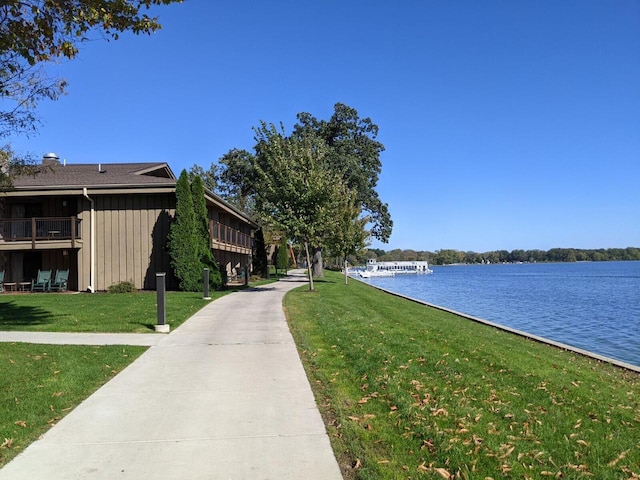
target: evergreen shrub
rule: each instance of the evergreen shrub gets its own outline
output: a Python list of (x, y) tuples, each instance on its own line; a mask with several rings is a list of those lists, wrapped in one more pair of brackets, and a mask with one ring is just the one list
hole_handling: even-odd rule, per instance
[(111, 294), (126, 293), (136, 293), (137, 289), (133, 281), (122, 281), (112, 285), (108, 287), (107, 292)]

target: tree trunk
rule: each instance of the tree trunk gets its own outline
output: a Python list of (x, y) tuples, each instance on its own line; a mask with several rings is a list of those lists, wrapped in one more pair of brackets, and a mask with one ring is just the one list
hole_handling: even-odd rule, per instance
[(309, 280), (309, 289), (310, 291), (314, 291), (313, 279), (312, 270), (312, 265), (310, 261), (310, 258), (308, 244), (305, 240), (304, 246), (305, 245), (307, 264)]
[(315, 247), (313, 255), (313, 277), (323, 277), (323, 266), (322, 251), (321, 247)]
[(348, 262), (345, 258), (344, 263), (344, 267), (345, 281), (345, 285), (348, 285)]

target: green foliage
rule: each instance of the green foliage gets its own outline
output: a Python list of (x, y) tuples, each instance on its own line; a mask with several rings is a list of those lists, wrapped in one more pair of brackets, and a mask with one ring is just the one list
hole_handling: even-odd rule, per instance
[(505, 250), (478, 253), (471, 251), (465, 252), (449, 249), (438, 250), (434, 252), (395, 249), (387, 252), (379, 249), (368, 249), (370, 255), (365, 252), (365, 256), (358, 257), (361, 263), (365, 263), (367, 257), (376, 258), (381, 261), (393, 261), (426, 260), (435, 265), (443, 265), (461, 263), (473, 264), (488, 263), (539, 262), (564, 262), (587, 261), (627, 261), (640, 260), (640, 248), (632, 247), (628, 248), (590, 249), (554, 248), (547, 251), (541, 250), (527, 250), (517, 249), (510, 252)]
[(337, 456), (349, 475), (372, 479), (443, 478), (469, 479), (500, 478), (596, 478), (601, 479), (636, 478), (640, 475), (639, 422), (640, 378), (638, 374), (465, 319), (375, 290), (359, 281), (342, 286), (337, 273), (328, 272), (326, 281), (317, 283), (317, 294), (312, 295), (298, 288), (284, 298), (288, 319), (309, 379), (325, 418), (332, 419), (326, 426)]
[(384, 145), (376, 140), (379, 128), (368, 118), (360, 118), (358, 112), (353, 108), (338, 102), (334, 107), (334, 112), (329, 120), (319, 120), (308, 113), (297, 114), (298, 122), (294, 127), (293, 137), (305, 137), (312, 134), (321, 139), (327, 149), (326, 158), (328, 167), (339, 175), (343, 184), (355, 194), (355, 205), (368, 216), (367, 220), (371, 227), (370, 235), (386, 243), (391, 234), (393, 224), (386, 204), (381, 201), (376, 189), (381, 167), (380, 155), (385, 149)]
[(331, 255), (338, 256), (343, 259), (350, 255), (355, 255), (361, 253), (364, 249), (370, 237), (370, 235), (366, 227), (369, 217), (360, 217), (360, 212), (354, 192), (348, 191), (341, 199), (342, 205), (338, 212), (339, 216), (336, 220), (339, 222), (339, 227), (329, 233), (324, 244)]
[[(12, 188), (14, 178), (21, 175), (36, 175), (39, 170), (44, 167), (36, 165), (34, 160), (31, 157), (19, 158), (9, 145), (5, 145), (4, 147), (0, 147), (0, 192), (8, 191)], [(0, 212), (2, 205), (2, 198), (0, 198)]]
[(196, 239), (198, 246), (198, 254), (202, 268), (209, 268), (209, 280), (210, 288), (216, 290), (222, 288), (222, 276), (219, 267), (216, 262), (211, 247), (211, 239), (209, 233), (209, 219), (205, 196), (204, 184), (201, 177), (195, 176), (191, 184), (191, 190), (195, 214), (196, 234)]
[(188, 172), (190, 181), (193, 182), (196, 177), (200, 177), (203, 181), (204, 187), (214, 193), (218, 191), (218, 187), (217, 172), (218, 167), (212, 163), (210, 170), (206, 171), (199, 165), (194, 164)]
[(255, 233), (255, 249), (252, 262), (253, 264), (253, 271), (258, 275), (264, 278), (268, 277), (268, 262), (265, 241), (262, 229), (258, 229)]
[(198, 238), (198, 228), (196, 224), (196, 218), (191, 190), (187, 173), (183, 170), (176, 184), (176, 209), (175, 220), (171, 225), (168, 240), (171, 263), (175, 274), (179, 281), (180, 290), (196, 292), (202, 290), (203, 270), (200, 259), (201, 244)]
[(121, 32), (130, 31), (136, 34), (149, 34), (160, 28), (157, 19), (140, 12), (154, 5), (168, 5), (182, 0), (67, 0), (53, 1), (31, 0), (3, 0), (0, 10), (0, 98), (5, 108), (0, 112), (0, 138), (11, 132), (34, 131), (37, 118), (33, 111), (38, 102), (44, 99), (56, 99), (63, 94), (67, 85), (65, 81), (51, 78), (48, 70), (39, 68), (39, 64), (59, 62), (59, 58), (72, 59), (76, 57), (80, 44), (91, 39), (89, 33), (94, 32), (107, 39), (117, 39)]
[(236, 149), (232, 149), (224, 155), (219, 161), (219, 165), (212, 164), (209, 171), (211, 175), (215, 175), (218, 181), (219, 194), (227, 201), (239, 209), (252, 217), (256, 216), (254, 201), (256, 184), (255, 171), (253, 167), (254, 156), (245, 150)]
[(184, 291), (197, 292), (203, 289), (204, 268), (209, 268), (210, 288), (216, 290), (222, 288), (222, 275), (211, 250), (208, 226), (208, 216), (202, 178), (196, 176), (191, 186), (187, 172), (183, 170), (176, 184), (176, 211), (175, 220), (171, 225), (168, 238), (169, 252), (171, 259), (171, 264), (178, 279), (180, 289)]
[[(343, 194), (348, 191), (346, 201), (353, 210), (350, 216), (355, 225), (357, 237), (362, 237), (360, 230), (370, 227), (369, 234), (385, 242), (391, 234), (392, 224), (387, 205), (382, 203), (375, 189), (381, 169), (380, 154), (385, 147), (376, 140), (378, 128), (369, 118), (361, 119), (356, 110), (343, 104), (337, 103), (330, 121), (319, 120), (307, 113), (300, 113), (291, 137), (285, 137), (284, 132), (276, 132), (275, 127), (263, 123), (255, 131), (255, 155), (243, 150), (233, 149), (220, 159), (219, 184), (227, 198), (245, 199), (245, 203), (255, 199), (258, 213), (263, 214), (261, 210), (265, 203), (259, 200), (264, 194), (262, 183), (264, 171), (271, 169), (269, 156), (280, 147), (280, 154), (290, 154), (294, 152), (269, 143), (276, 140), (275, 133), (291, 144), (313, 144), (314, 157), (321, 158), (322, 169), (330, 173), (331, 181), (341, 186)], [(307, 176), (312, 183), (318, 181), (313, 171), (308, 171)], [(336, 232), (338, 227), (331, 229), (324, 226), (325, 233), (332, 231)], [(309, 221), (320, 224), (324, 219), (316, 218)], [(322, 246), (323, 242), (315, 244), (309, 239), (315, 247)], [(366, 223), (354, 221), (366, 218)], [(284, 173), (292, 173), (291, 166)], [(305, 162), (299, 161), (300, 166)]]
[(288, 268), (289, 264), (288, 243), (285, 237), (283, 236), (280, 241), (280, 243), (277, 249), (276, 260), (276, 265), (277, 269), (284, 270), (285, 272)]
[(131, 281), (124, 281), (114, 284), (108, 287), (107, 291), (111, 294), (132, 293), (136, 293), (137, 291), (135, 284)]
[[(376, 140), (378, 128), (369, 118), (361, 119), (355, 109), (339, 103), (334, 106), (334, 113), (328, 121), (319, 120), (307, 113), (297, 114), (298, 121), (289, 137), (285, 136), (283, 125), (278, 129), (263, 122), (255, 130), (255, 155), (243, 150), (233, 149), (220, 159), (219, 184), (229, 198), (244, 199), (255, 209), (256, 215), (265, 226), (284, 230), (291, 239), (311, 247), (313, 254), (313, 276), (322, 276), (322, 248), (329, 247), (332, 254), (345, 256), (362, 251), (370, 235), (386, 242), (391, 234), (392, 224), (387, 205), (380, 200), (376, 188), (381, 167), (380, 156), (385, 147)], [(335, 196), (330, 208), (326, 199), (316, 202), (324, 195)], [(300, 191), (307, 198), (291, 199)], [(267, 178), (273, 180), (270, 187), (264, 184)], [(283, 216), (291, 218), (283, 224)]]
[(253, 165), (257, 184), (256, 207), (265, 222), (271, 221), (291, 238), (298, 241), (320, 244), (327, 233), (334, 228), (340, 200), (345, 191), (338, 175), (331, 171), (325, 161), (325, 146), (313, 135), (297, 138), (287, 137), (273, 125), (262, 124), (256, 129), (257, 151)]

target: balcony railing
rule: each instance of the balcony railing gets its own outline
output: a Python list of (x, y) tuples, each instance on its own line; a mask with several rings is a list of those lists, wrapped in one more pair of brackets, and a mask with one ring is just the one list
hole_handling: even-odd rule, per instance
[(31, 241), (34, 248), (36, 242), (63, 240), (70, 240), (72, 249), (75, 245), (75, 240), (81, 238), (81, 220), (76, 217), (47, 217), (43, 218), (29, 218), (0, 220), (0, 239), (6, 242)]
[(210, 231), (211, 237), (214, 242), (225, 244), (229, 246), (247, 249), (252, 249), (251, 236), (214, 221), (210, 221)]

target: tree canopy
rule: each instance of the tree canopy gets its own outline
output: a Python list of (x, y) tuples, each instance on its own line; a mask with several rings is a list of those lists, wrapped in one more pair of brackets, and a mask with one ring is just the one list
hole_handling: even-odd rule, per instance
[(338, 102), (334, 107), (334, 112), (329, 120), (319, 120), (308, 113), (297, 114), (298, 123), (294, 127), (293, 136), (303, 137), (312, 133), (323, 140), (327, 148), (327, 166), (340, 175), (348, 188), (356, 194), (356, 201), (369, 216), (371, 226), (371, 236), (386, 243), (391, 234), (393, 224), (388, 209), (388, 205), (382, 202), (376, 190), (378, 180), (382, 165), (380, 155), (385, 149), (383, 144), (376, 140), (380, 128), (369, 118), (360, 118), (357, 111), (353, 108)]
[(626, 248), (591, 249), (553, 248), (547, 251), (541, 250), (529, 250), (515, 249), (510, 252), (506, 250), (490, 251), (480, 253), (471, 251), (462, 251), (451, 249), (436, 250), (435, 252), (396, 249), (388, 251), (377, 249), (369, 249), (364, 255), (360, 255), (356, 261), (362, 264), (366, 263), (367, 257), (372, 257), (382, 261), (400, 261), (427, 260), (434, 265), (463, 264), (538, 262), (565, 262), (588, 261), (629, 261), (640, 260), (640, 247), (628, 247)]
[[(326, 149), (323, 143), (313, 135), (298, 137), (286, 137), (282, 125), (279, 131), (274, 125), (268, 125), (264, 122), (254, 130), (256, 134), (256, 154), (246, 158), (254, 182), (254, 198), (256, 209), (262, 221), (285, 232), (288, 237), (305, 245), (308, 265), (311, 265), (307, 246), (321, 244), (328, 234), (340, 226), (336, 221), (341, 217), (340, 210), (344, 198), (350, 195), (341, 180), (340, 176), (331, 170), (326, 163)], [(313, 282), (310, 276), (310, 289), (313, 289)]]
[(65, 92), (67, 82), (49, 75), (41, 66), (61, 58), (72, 59), (78, 54), (80, 44), (90, 39), (92, 31), (108, 40), (117, 38), (126, 30), (138, 34), (150, 34), (160, 28), (157, 17), (151, 17), (142, 12), (154, 5), (167, 5), (173, 3), (181, 3), (181, 0), (4, 0), (0, 4), (0, 100), (4, 101), (0, 115), (0, 138), (11, 133), (22, 133), (34, 130), (37, 120), (34, 110), (39, 101), (46, 99), (56, 99)]
[(220, 195), (240, 208), (251, 210), (264, 225), (282, 229), (291, 239), (312, 248), (319, 259), (313, 263), (321, 268), (313, 272), (321, 274), (322, 259), (319, 254), (322, 248), (330, 248), (333, 253), (345, 256), (362, 250), (371, 236), (386, 242), (391, 234), (392, 224), (387, 205), (380, 200), (376, 188), (381, 167), (380, 154), (385, 147), (376, 140), (378, 128), (369, 118), (361, 119), (355, 109), (339, 103), (334, 106), (334, 113), (329, 120), (319, 120), (307, 113), (297, 114), (298, 121), (290, 135), (286, 135), (282, 123), (279, 129), (263, 122), (255, 130), (254, 153), (233, 148), (219, 160), (218, 165), (213, 165), (207, 175), (216, 177)]
[[(344, 209), (350, 206), (353, 210), (355, 203), (355, 194), (346, 187), (341, 174), (331, 167), (327, 156), (328, 148), (325, 142), (311, 131), (306, 134), (286, 136), (283, 125), (279, 127), (262, 121), (259, 126), (254, 128), (255, 154), (242, 150), (233, 149), (220, 160), (221, 172), (218, 177), (222, 194), (226, 199), (233, 198), (240, 204), (249, 205), (255, 217), (261, 224), (285, 234), (287, 238), (304, 245), (309, 267), (311, 263), (308, 252), (310, 246), (323, 245), (331, 238), (337, 238), (336, 232), (341, 229), (345, 218), (352, 218), (353, 212), (346, 214)], [(314, 288), (310, 278), (310, 289)]]
[(204, 268), (209, 268), (210, 288), (219, 289), (222, 285), (221, 273), (214, 259), (210, 246), (210, 239), (207, 224), (207, 217), (206, 202), (204, 196), (204, 187), (200, 178), (190, 184), (187, 172), (183, 169), (176, 183), (176, 198), (175, 221), (171, 224), (168, 239), (168, 248), (172, 266), (181, 290), (194, 292), (201, 291), (203, 284), (203, 278)]

